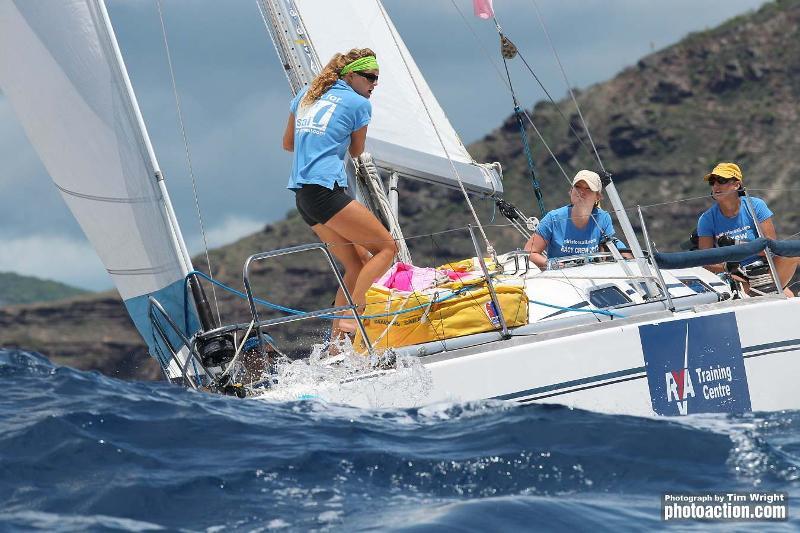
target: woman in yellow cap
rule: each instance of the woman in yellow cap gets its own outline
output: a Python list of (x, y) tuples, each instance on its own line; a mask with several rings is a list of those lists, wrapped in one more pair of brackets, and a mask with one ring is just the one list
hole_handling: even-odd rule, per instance
[[(379, 78), (378, 62), (372, 49), (351, 49), (346, 54), (336, 54), (309, 85), (298, 93), (290, 105), (290, 114), (283, 138), (283, 149), (294, 153), (292, 173), (287, 187), (296, 193), (296, 206), (302, 218), (322, 241), (331, 246), (331, 250), (344, 267), (344, 282), (358, 306), (364, 306), (366, 292), (373, 281), (386, 272), (398, 250), (391, 235), (369, 210), (346, 194), (347, 180), (344, 165), (346, 154), (356, 158), (363, 152), (372, 110), (370, 98)], [(332, 329), (335, 336), (356, 329), (352, 321), (335, 321)], [(334, 305), (345, 305), (344, 294), (338, 290)], [(372, 257), (358, 249), (356, 242), (367, 249)]]
[[(762, 199), (755, 197), (750, 197), (756, 221), (754, 221), (745, 197), (738, 195), (743, 183), (743, 177), (740, 167), (734, 163), (725, 162), (717, 164), (713, 170), (704, 177), (711, 187), (715, 204), (700, 216), (697, 229), (699, 249), (706, 249), (714, 247), (720, 237), (725, 236), (737, 243), (751, 241), (758, 237), (756, 220), (764, 237), (775, 240), (776, 232), (773, 221), (773, 213)], [(797, 258), (775, 257), (775, 265), (780, 279), (784, 287), (789, 283), (797, 268)], [(724, 271), (724, 264), (706, 265), (707, 270), (718, 273)], [(743, 267), (759, 260), (759, 255), (754, 255), (740, 262)], [(795, 295), (787, 288), (784, 293), (790, 297)]]

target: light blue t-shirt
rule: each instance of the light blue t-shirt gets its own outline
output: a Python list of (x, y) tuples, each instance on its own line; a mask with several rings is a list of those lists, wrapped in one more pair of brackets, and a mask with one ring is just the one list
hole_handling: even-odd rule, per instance
[(345, 81), (339, 80), (316, 101), (309, 105), (300, 106), (299, 103), (307, 91), (307, 87), (298, 93), (291, 102), (290, 109), (295, 117), (293, 168), (287, 188), (298, 189), (305, 184), (318, 184), (333, 190), (335, 183), (347, 188), (347, 179), (344, 167), (345, 156), (350, 143), (350, 137), (353, 132), (365, 126), (370, 122), (372, 109), (369, 100), (358, 94)]
[[(756, 226), (746, 204), (746, 198), (741, 197), (739, 210), (737, 215), (731, 218), (724, 216), (717, 202), (702, 214), (698, 220), (697, 233), (699, 237), (713, 237), (715, 241), (722, 235), (727, 235), (738, 243), (751, 241), (757, 238)], [(761, 198), (750, 197), (756, 217), (760, 223), (772, 217), (773, 213)], [(759, 256), (752, 256), (740, 262), (744, 265), (756, 260)]]
[[(537, 232), (548, 243), (547, 252), (548, 259), (566, 256), (590, 254), (598, 251), (600, 242), (605, 236), (613, 236), (615, 232), (609, 213), (599, 208), (595, 208), (585, 227), (580, 229), (574, 225), (570, 218), (572, 207), (568, 205), (548, 212), (540, 222)], [(617, 249), (626, 247), (622, 242), (616, 241)]]

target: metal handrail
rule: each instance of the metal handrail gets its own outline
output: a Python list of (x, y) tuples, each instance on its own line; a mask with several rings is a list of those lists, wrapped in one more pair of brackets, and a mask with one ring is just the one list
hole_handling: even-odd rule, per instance
[[(338, 312), (350, 310), (370, 355), (374, 355), (374, 349), (368, 337), (357, 308), (338, 268), (327, 244), (323, 243), (310, 243), (251, 255), (245, 262), (243, 269), (243, 280), (253, 320), (258, 333), (259, 346), (263, 342), (261, 336), (261, 328), (267, 326), (274, 326), (280, 324), (317, 317)], [(304, 252), (319, 249), (325, 256), (347, 301), (348, 305), (324, 309), (265, 321), (261, 321), (256, 306), (250, 281), (250, 265), (255, 262), (286, 255)]]
[[(775, 285), (777, 294), (786, 297), (783, 291), (783, 285), (778, 274), (774, 261), (773, 254), (769, 247), (766, 247), (764, 251), (764, 256), (769, 266)], [(746, 188), (743, 191), (746, 205), (755, 225), (756, 233), (757, 237), (765, 237), (760, 223), (757, 217), (749, 195)]]
[(478, 260), (487, 282), (487, 287), (490, 294), (490, 297), (496, 309), (501, 326), (502, 336), (506, 339), (510, 337), (507, 325), (499, 300), (496, 293), (487, 267), (483, 257), (483, 253), (480, 248), (479, 243), (474, 232), (473, 224), (469, 224), (468, 229), (476, 251)]
[[(195, 343), (186, 336), (169, 315), (163, 307), (153, 296), (149, 296), (149, 313), (151, 324), (169, 350), (172, 357), (177, 367), (181, 370), (182, 376), (194, 389), (198, 388), (196, 384), (189, 377), (187, 372), (189, 361), (193, 358), (208, 378), (212, 380), (211, 375), (203, 364), (201, 359), (196, 352)], [(160, 322), (156, 320), (155, 310), (162, 316), (173, 331), (179, 338), (188, 351), (188, 355), (185, 361), (181, 362)]]
[(642, 228), (643, 238), (647, 247), (650, 262), (654, 268), (668, 305), (669, 310), (673, 312), (675, 311), (675, 307), (660, 268), (654, 258), (654, 252), (652, 242), (650, 241), (648, 232), (644, 217), (640, 206), (637, 205), (638, 212)]

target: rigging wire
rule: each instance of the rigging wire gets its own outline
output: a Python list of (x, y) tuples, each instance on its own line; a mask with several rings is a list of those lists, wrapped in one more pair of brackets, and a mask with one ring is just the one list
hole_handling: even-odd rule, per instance
[(536, 0), (532, 0), (540, 24), (552, 51), (566, 85), (571, 98), (575, 106), (585, 132), (593, 150), (601, 170), (606, 174), (606, 170), (601, 159), (588, 127), (576, 98), (572, 87), (569, 81), (562, 63), (555, 47), (548, 32), (540, 11)]
[[(177, 88), (165, 24), (162, 12), (161, 0), (155, 0), (161, 26), (165, 50), (171, 81), (179, 125), (185, 150), (186, 159), (191, 180), (194, 200), (203, 241), (205, 255), (210, 277), (213, 282), (213, 271), (210, 259), (209, 249), (200, 206), (196, 183), (187, 136), (183, 119), (179, 95)], [(212, 292), (214, 300), (218, 323), (222, 323), (220, 314), (219, 305), (214, 285), (212, 282)]]
[[(523, 113), (539, 139), (560, 171), (567, 183), (571, 185), (571, 180), (561, 163), (526, 110), (522, 109)], [(466, 19), (461, 11), (453, 0), (451, 0), (453, 5), (461, 16), (462, 20), (469, 29), (486, 56), (490, 57), (483, 42), (482, 42)], [(560, 116), (565, 120), (578, 141), (582, 143), (581, 139), (574, 130), (569, 122), (560, 110), (559, 106), (553, 101), (549, 93), (539, 81), (542, 88), (559, 111)], [(500, 71), (491, 59), (490, 59), (502, 82), (514, 97), (513, 89), (509, 76), (508, 80), (504, 79)], [(591, 217), (599, 227), (599, 224), (593, 212)], [(502, 37), (497, 20), (495, 18), (495, 24)], [(506, 72), (508, 72), (506, 63), (504, 57), (504, 66), (506, 66)], [(576, 291), (579, 291), (576, 285), (572, 284)], [(538, 82), (538, 77), (534, 76)]]
[[(491, 54), (488, 52), (488, 48), (475, 31), (462, 12), (454, 0), (450, 1), (459, 14), (466, 27), (468, 28), (482, 51), (494, 68), (500, 80), (507, 90), (511, 90), (509, 83), (504, 77), (500, 69), (492, 58)], [(539, 131), (526, 109), (522, 108), (522, 112), (530, 125), (565, 179), (569, 183), (570, 179), (560, 162), (540, 131)]]
[[(490, 60), (495, 67), (499, 77), (511, 94), (515, 104), (515, 114), (520, 124), (521, 129), (523, 133), (523, 140), (529, 161), (529, 166), (533, 173), (532, 160), (527, 142), (527, 138), (518, 113), (521, 110), (541, 142), (560, 171), (567, 183), (571, 185), (571, 180), (555, 154), (534, 122), (526, 110), (519, 107), (515, 92), (512, 85), (505, 56), (503, 56), (503, 61), (507, 77), (507, 80), (503, 79), (502, 75), (494, 62)], [(547, 96), (580, 144), (591, 154), (591, 152), (575, 130), (571, 123), (563, 113), (558, 105), (551, 96), (549, 92), (519, 51), (514, 47), (516, 52)], [(460, 15), (463, 21), (468, 27), (486, 56), (490, 57), (484, 44), (477, 35), (460, 10), (453, 0), (450, 0)], [(502, 43), (502, 39), (507, 39), (503, 34), (496, 16), (493, 19)], [(540, 192), (535, 184), (534, 186), (538, 200)], [(545, 213), (542, 204), (540, 201), (540, 207), (543, 217)], [(597, 225), (596, 218), (593, 213), (590, 215)], [(591, 138), (587, 128), (587, 135)], [(586, 128), (585, 121), (583, 126)]]
[(536, 175), (532, 154), (525, 126), (521, 117), (521, 110), (518, 99), (511, 80), (508, 65), (508, 59), (512, 58), (518, 54), (518, 50), (514, 44), (504, 35), (501, 29), (496, 17), (492, 17), (501, 42), (501, 55), (509, 88), (514, 106), (514, 112), (520, 132), (529, 170), (533, 188), (541, 216), (544, 217), (546, 213), (541, 187)]
[(434, 120), (429, 108), (422, 95), (417, 81), (413, 75), (406, 58), (397, 40), (395, 32), (391, 30), (391, 26), (384, 8), (381, 4), (377, 4), (381, 13), (387, 28), (389, 28), (392, 39), (422, 104), (430, 121), (439, 142), (446, 156), (463, 195), (479, 230), (487, 246), (487, 253), (493, 256), (495, 255), (494, 249), (486, 234), (479, 218), (461, 178), (449, 153)]
[(560, 116), (565, 122), (576, 139), (587, 152), (592, 155), (591, 149), (587, 146), (581, 137), (575, 129), (572, 123), (564, 114), (562, 109), (555, 101), (549, 92), (534, 71), (525, 58), (522, 52), (518, 52), (519, 57), (527, 69), (551, 102)]

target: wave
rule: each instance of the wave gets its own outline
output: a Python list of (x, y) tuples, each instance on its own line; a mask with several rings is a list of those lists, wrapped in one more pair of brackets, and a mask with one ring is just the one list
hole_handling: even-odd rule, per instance
[(657, 419), (605, 415), (552, 405), (515, 405), (494, 401), (441, 404), (402, 410), (364, 410), (311, 400), (272, 403), (199, 393), (163, 383), (125, 382), (95, 373), (54, 366), (39, 354), (0, 349), (0, 370), (5, 390), (0, 399), (0, 455), (3, 459), (0, 483), (0, 524), (12, 528), (50, 528), (62, 517), (64, 530), (97, 529), (147, 530), (153, 527), (196, 529), (365, 528), (412, 530), (433, 527), (504, 529), (530, 527), (532, 518), (573, 530), (576, 524), (658, 526), (662, 492), (781, 490), (796, 496), (800, 453), (800, 412)]

